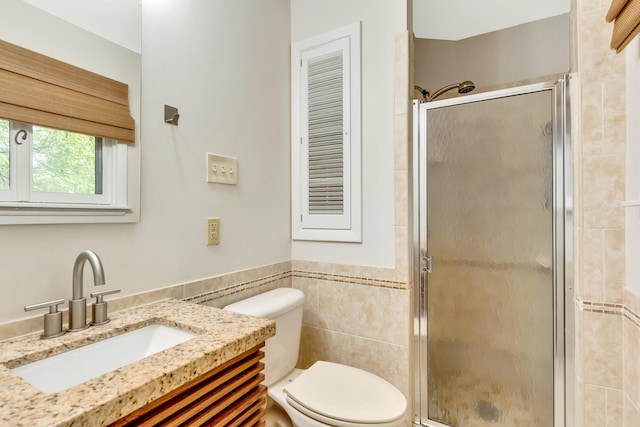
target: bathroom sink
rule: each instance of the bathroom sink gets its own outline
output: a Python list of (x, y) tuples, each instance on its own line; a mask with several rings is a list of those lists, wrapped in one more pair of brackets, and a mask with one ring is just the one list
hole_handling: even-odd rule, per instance
[(197, 334), (162, 325), (154, 324), (63, 353), (12, 369), (13, 372), (40, 390), (46, 393), (53, 393), (65, 390), (71, 387), (144, 358), (151, 355), (184, 342), (196, 336)]

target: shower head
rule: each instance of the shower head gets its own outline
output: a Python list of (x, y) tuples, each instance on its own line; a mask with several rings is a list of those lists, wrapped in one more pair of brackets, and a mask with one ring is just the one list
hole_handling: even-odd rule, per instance
[(475, 89), (475, 84), (471, 81), (464, 81), (458, 85), (458, 93), (463, 94), (469, 93), (470, 92)]
[(471, 81), (462, 81), (464, 82), (451, 84), (443, 87), (439, 89), (432, 95), (427, 91), (418, 86), (414, 86), (414, 89), (419, 91), (423, 95), (424, 99), (428, 102), (432, 101), (439, 96), (457, 87), (458, 94), (465, 94), (470, 92), (476, 88), (475, 84)]

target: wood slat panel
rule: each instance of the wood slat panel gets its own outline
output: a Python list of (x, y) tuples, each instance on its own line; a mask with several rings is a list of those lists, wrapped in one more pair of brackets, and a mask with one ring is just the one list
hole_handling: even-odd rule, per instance
[[(166, 420), (161, 424), (167, 427), (190, 426), (200, 426), (207, 422), (212, 421), (213, 417), (232, 405), (259, 385), (264, 379), (264, 375), (260, 374), (259, 376), (251, 376), (247, 378), (249, 381), (241, 381), (239, 387), (237, 383), (226, 385), (217, 393), (213, 393), (170, 420)], [(141, 427), (145, 425), (141, 423)]]
[[(220, 385), (212, 390), (209, 386), (191, 392), (183, 398), (163, 407), (159, 408), (154, 416), (143, 423), (139, 423), (140, 427), (157, 425), (157, 423), (164, 420), (167, 426), (180, 425), (185, 422), (194, 417), (199, 413), (214, 405), (218, 407), (215, 413), (222, 411), (224, 408), (223, 402), (238, 397), (238, 390), (242, 390), (243, 394), (249, 392), (251, 388), (255, 386), (264, 380), (264, 375), (259, 374), (263, 367), (258, 366), (242, 374), (238, 375), (231, 380)], [(166, 421), (172, 414), (176, 414), (168, 424)], [(203, 393), (205, 389), (209, 391)]]
[[(265, 345), (262, 344), (234, 358), (222, 365), (192, 380), (181, 387), (156, 400), (113, 423), (110, 427), (131, 426), (157, 426), (192, 425), (215, 422), (217, 414), (222, 413), (226, 420), (231, 408), (253, 408), (257, 400), (263, 398), (266, 408), (266, 387), (259, 385), (265, 378), (261, 372), (264, 366), (260, 361), (264, 357), (264, 353), (258, 350)], [(234, 417), (243, 415), (242, 411), (234, 413), (230, 420)]]
[(226, 411), (220, 414), (218, 418), (222, 424), (227, 427), (243, 427), (248, 424), (255, 414), (260, 412), (264, 415), (266, 411), (267, 401), (267, 388), (263, 386), (259, 386), (252, 394), (252, 396), (245, 399), (239, 404), (227, 409)]

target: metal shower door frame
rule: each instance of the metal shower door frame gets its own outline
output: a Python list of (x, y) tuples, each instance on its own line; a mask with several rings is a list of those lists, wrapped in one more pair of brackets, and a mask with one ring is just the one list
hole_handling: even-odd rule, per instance
[(570, 84), (576, 77), (568, 74), (556, 80), (431, 102), (413, 101), (412, 184), (413, 209), (412, 262), (413, 285), (412, 290), (413, 311), (412, 358), (413, 425), (417, 426), (436, 427), (450, 427), (428, 419), (427, 336), (427, 270), (429, 262), (427, 243), (426, 113), (430, 109), (452, 106), (544, 91), (551, 91), (553, 95), (553, 208), (553, 254), (554, 372), (554, 427), (573, 427), (574, 417), (574, 322), (573, 235), (573, 161), (570, 126), (571, 121), (570, 94), (576, 84)]

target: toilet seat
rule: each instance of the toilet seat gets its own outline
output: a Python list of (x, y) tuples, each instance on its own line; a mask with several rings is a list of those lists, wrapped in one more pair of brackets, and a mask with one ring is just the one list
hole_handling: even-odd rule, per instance
[(406, 399), (403, 394), (392, 385), (381, 378), (368, 372), (349, 366), (323, 361), (317, 362), (284, 388), (288, 404), (312, 419), (334, 426), (345, 427), (367, 426), (384, 427), (390, 427), (399, 425), (398, 421), (405, 415), (407, 407)]

